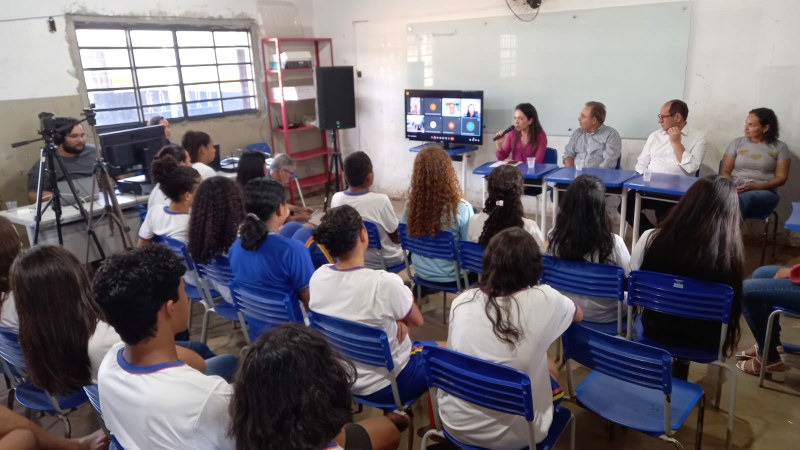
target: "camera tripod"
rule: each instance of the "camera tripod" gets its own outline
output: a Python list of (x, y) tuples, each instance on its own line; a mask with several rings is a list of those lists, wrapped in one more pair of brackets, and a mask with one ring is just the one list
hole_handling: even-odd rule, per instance
[(327, 212), (333, 194), (334, 194), (342, 190), (342, 178), (343, 166), (341, 153), (339, 148), (338, 137), (338, 130), (330, 130), (333, 146), (333, 150), (329, 157), (328, 170), (328, 178), (325, 187), (325, 195), (323, 211)]

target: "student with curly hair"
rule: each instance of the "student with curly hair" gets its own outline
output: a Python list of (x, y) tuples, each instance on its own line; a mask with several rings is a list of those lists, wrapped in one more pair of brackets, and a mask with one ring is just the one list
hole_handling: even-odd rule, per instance
[(216, 154), (213, 142), (207, 133), (200, 131), (187, 131), (182, 138), (182, 146), (188, 153), (192, 163), (192, 167), (198, 171), (204, 180), (216, 176), (216, 172), (208, 164), (214, 161)]
[[(549, 286), (538, 284), (542, 269), (542, 261), (538, 246), (531, 235), (517, 226), (502, 231), (492, 238), (485, 250), (483, 258), (483, 270), (479, 287), (465, 291), (454, 300), (450, 313), (448, 346), (455, 351), (492, 362), (506, 365), (526, 373), (530, 377), (533, 392), (534, 422), (539, 439), (546, 437), (552, 419), (554, 404), (563, 394), (555, 381), (556, 372), (554, 363), (548, 361), (546, 350), (571, 324), (582, 320), (582, 312), (579, 306)], [(528, 425), (524, 418), (481, 408), (440, 391), (438, 399), (440, 416), (445, 429), (460, 441), (475, 446), (496, 449), (517, 449), (526, 447), (528, 442)]]
[(236, 377), (233, 397), (229, 407), (231, 419), (229, 434), (236, 442), (236, 448), (240, 450), (260, 449), (347, 450), (389, 450), (397, 448), (400, 438), (398, 426), (407, 425), (405, 418), (395, 414), (367, 418), (357, 423), (352, 423), (350, 388), (355, 376), (352, 363), (334, 350), (318, 331), (299, 324), (290, 323), (263, 333), (247, 351)]
[(195, 190), (202, 180), (198, 171), (191, 167), (181, 166), (170, 154), (153, 161), (151, 168), (154, 180), (159, 183), (162, 190), (170, 200), (169, 206), (156, 205), (148, 210), (146, 217), (139, 230), (139, 246), (151, 244), (155, 236), (167, 236), (184, 242), (188, 241), (189, 221), (189, 214), (192, 204)]
[(225, 177), (213, 177), (202, 182), (195, 193), (190, 214), (188, 248), (190, 255), (195, 263), (205, 264), (216, 257), (227, 254), (229, 248), (236, 239), (238, 228), (244, 217), (244, 203), (242, 191), (233, 180)]
[[(725, 284), (733, 288), (734, 294), (730, 319), (723, 345), (723, 354), (730, 355), (740, 336), (740, 319), (742, 308), (744, 249), (741, 231), (739, 202), (735, 185), (732, 181), (720, 176), (712, 175), (700, 179), (691, 186), (659, 227), (645, 232), (631, 251), (630, 270), (646, 270)], [(682, 318), (646, 309), (641, 316), (642, 328), (645, 336), (661, 344), (717, 352), (722, 325), (717, 321)], [(685, 360), (677, 360), (672, 363), (674, 376), (686, 379), (690, 363)]]
[[(310, 310), (323, 314), (380, 328), (386, 332), (392, 352), (399, 391), (403, 402), (417, 398), (427, 390), (419, 342), (412, 343), (407, 328), (423, 325), (423, 317), (413, 299), (412, 293), (398, 275), (381, 270), (368, 269), (364, 265), (364, 254), (369, 241), (360, 214), (349, 204), (330, 209), (314, 232), (315, 239), (323, 244), (337, 260), (335, 264), (323, 266), (315, 272), (310, 281)], [(370, 401), (391, 403), (393, 398), (389, 378), (375, 367), (355, 362), (358, 375), (353, 388), (354, 393)]]
[[(612, 232), (610, 220), (607, 213), (605, 198), (605, 186), (600, 179), (592, 175), (585, 174), (577, 177), (568, 187), (556, 218), (556, 224), (549, 236), (549, 253), (558, 258), (573, 261), (585, 261), (620, 266), (628, 273), (630, 256), (623, 238)], [(617, 302), (604, 299), (599, 299), (573, 293), (571, 297), (583, 310), (585, 319), (592, 322), (605, 323), (617, 321)]]
[(266, 159), (266, 155), (260, 151), (244, 151), (238, 159), (236, 182), (242, 190), (251, 179), (258, 178), (267, 176)]
[[(161, 148), (152, 161), (160, 160), (166, 156), (172, 156), (178, 163), (178, 165), (190, 167), (192, 165), (187, 151), (177, 144), (168, 144)], [(169, 205), (170, 201), (161, 189), (159, 184), (154, 179), (151, 171), (151, 181), (155, 183), (155, 185), (149, 196), (147, 206), (148, 210), (153, 207), (159, 205)]]
[(10, 221), (4, 217), (0, 217), (0, 327), (14, 328), (18, 328), (18, 316), (13, 292), (11, 291), (9, 274), (11, 266), (13, 262), (22, 249), (22, 243), (16, 230)]
[(279, 229), (290, 213), (285, 201), (284, 188), (279, 182), (265, 178), (257, 178), (252, 180), (245, 186), (244, 195), (245, 216), (239, 228), (239, 237), (229, 249), (228, 255), (235, 280), (254, 285), (266, 285), (274, 288), (283, 289), (307, 308), (309, 296), (308, 291), (309, 281), (314, 270), (309, 252), (300, 241), (279, 235)]
[(161, 246), (151, 246), (112, 256), (100, 268), (94, 280), (94, 292), (107, 320), (119, 334), (123, 342), (113, 346), (102, 360), (99, 371), (98, 382), (104, 422), (124, 448), (171, 448), (232, 449), (236, 446), (227, 435), (230, 419), (227, 409), (232, 392), (231, 386), (221, 377), (206, 375), (190, 367), (176, 350), (173, 335), (186, 327), (189, 311), (189, 302), (184, 290), (183, 276), (185, 269), (183, 262), (169, 250)]
[(469, 221), (467, 236), (469, 241), (477, 242), (485, 248), (493, 236), (505, 229), (511, 227), (521, 227), (532, 235), (540, 249), (544, 251), (543, 234), (536, 221), (524, 217), (521, 197), (523, 193), (523, 180), (522, 175), (514, 166), (504, 165), (493, 170), (487, 178), (488, 190), (488, 195), (482, 212), (475, 215)]
[[(451, 232), (456, 240), (466, 240), (469, 220), (474, 214), (473, 208), (462, 196), (455, 171), (448, 155), (441, 147), (429, 146), (421, 151), (415, 158), (407, 204), (403, 212), (402, 222), (407, 223), (407, 233), (412, 236), (432, 236), (442, 231)], [(414, 255), (412, 261), (416, 273), (424, 280), (441, 283), (455, 283), (456, 277), (455, 271), (451, 262)]]

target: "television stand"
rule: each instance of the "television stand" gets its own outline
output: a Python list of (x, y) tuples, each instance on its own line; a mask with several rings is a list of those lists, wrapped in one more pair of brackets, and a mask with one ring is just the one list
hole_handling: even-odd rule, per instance
[(452, 160), (457, 162), (461, 162), (462, 171), (461, 176), (461, 182), (462, 194), (466, 196), (466, 175), (467, 177), (466, 159), (470, 157), (473, 152), (477, 151), (479, 147), (474, 145), (458, 144), (452, 144), (448, 142), (441, 143), (437, 142), (430, 142), (410, 148), (409, 151), (416, 153), (432, 145), (442, 147)]

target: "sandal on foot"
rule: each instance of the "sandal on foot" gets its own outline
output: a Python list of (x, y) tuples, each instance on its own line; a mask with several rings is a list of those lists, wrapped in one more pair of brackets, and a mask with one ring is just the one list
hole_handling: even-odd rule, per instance
[(749, 360), (755, 358), (759, 355), (759, 348), (758, 344), (754, 344), (753, 346), (736, 354), (735, 357), (738, 361), (743, 361)]
[[(757, 358), (750, 359), (738, 362), (736, 365), (741, 371), (748, 374), (757, 376), (760, 375), (761, 365), (761, 360)], [(782, 360), (766, 365), (766, 374), (782, 374), (787, 372)]]

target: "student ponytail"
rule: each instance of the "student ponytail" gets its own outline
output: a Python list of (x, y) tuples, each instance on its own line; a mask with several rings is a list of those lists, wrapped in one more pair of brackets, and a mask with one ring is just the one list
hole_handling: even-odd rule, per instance
[(504, 229), (511, 227), (524, 227), (521, 196), (523, 191), (523, 179), (521, 173), (516, 168), (509, 165), (503, 165), (492, 171), (487, 180), (489, 193), (484, 206), (484, 211), (488, 216), (478, 242), (483, 248), (487, 247), (491, 238)]
[(276, 181), (265, 178), (256, 178), (248, 182), (244, 189), (244, 202), (246, 215), (239, 228), (239, 236), (241, 245), (245, 250), (256, 251), (268, 235), (268, 230), (265, 223), (277, 212), (280, 205), (285, 203), (283, 186)]
[(153, 180), (160, 185), (160, 189), (171, 201), (180, 202), (185, 193), (194, 191), (201, 181), (200, 175), (194, 168), (179, 165), (177, 160), (169, 154), (167, 154), (158, 159), (154, 159), (151, 165), (151, 172)]

